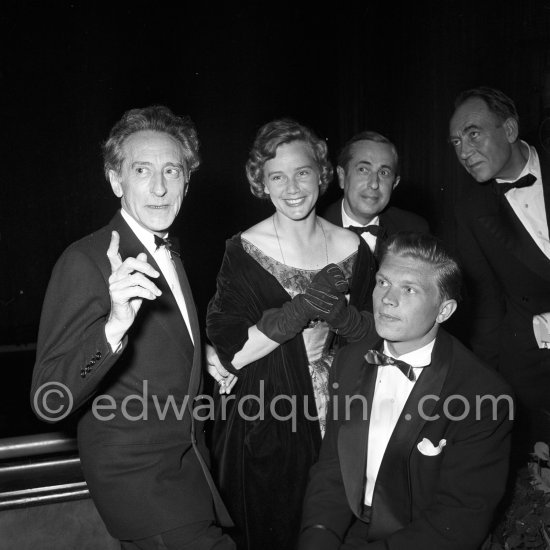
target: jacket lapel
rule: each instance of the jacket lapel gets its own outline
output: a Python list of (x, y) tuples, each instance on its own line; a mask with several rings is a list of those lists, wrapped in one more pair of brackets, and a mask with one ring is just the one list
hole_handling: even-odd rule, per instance
[(411, 452), (418, 441), (421, 430), (432, 415), (436, 406), (449, 370), (451, 341), (449, 336), (440, 328), (432, 354), (431, 364), (422, 371), (405, 405), (387, 446), (377, 478), (373, 496), (371, 526), (369, 532), (369, 538), (376, 540), (394, 532), (410, 522), (411, 518), (412, 497), (410, 493), (409, 470), (409, 460)]
[(386, 221), (383, 217), (382, 213), (379, 218), (379, 225), (380, 231), (376, 239), (374, 254), (375, 258), (379, 259), (378, 258), (380, 250), (382, 244), (386, 239), (388, 235), (398, 231), (391, 229), (390, 228), (392, 224), (386, 225)]
[[(155, 320), (170, 336), (173, 340), (184, 361), (191, 365), (193, 358), (193, 347), (184, 321), (178, 305), (168, 284), (157, 263), (118, 212), (111, 222), (112, 228), (120, 233), (120, 244), (119, 251), (123, 261), (129, 257), (135, 257), (142, 252), (147, 255), (147, 260), (161, 275), (154, 281), (163, 294), (151, 302), (144, 300), (140, 309), (146, 310)], [(187, 297), (184, 293), (188, 311), (194, 310), (193, 302), (189, 303)]]
[[(483, 189), (485, 200), (486, 212), (478, 216), (479, 223), (513, 255), (522, 263), (537, 274), (550, 280), (550, 261), (535, 242), (515, 213), (506, 199), (495, 194), (491, 185), (486, 185)], [(550, 194), (550, 185), (543, 185), (546, 212), (548, 217)]]
[(192, 369), (188, 392), (190, 397), (189, 401), (190, 405), (200, 390), (202, 377), (201, 370), (201, 355), (200, 334), (199, 325), (196, 308), (189, 283), (183, 264), (178, 256), (173, 256), (175, 265), (187, 310), (194, 344), (193, 351)]
[[(377, 268), (375, 260), (369, 248), (364, 239), (360, 238), (359, 251), (357, 259), (354, 266), (352, 277), (352, 287), (350, 293), (350, 304), (356, 306), (362, 306), (361, 309), (367, 309), (372, 312), (372, 296), (366, 296), (372, 289), (371, 285), (367, 284), (374, 280), (374, 276)], [(362, 272), (367, 274), (367, 280), (358, 278), (357, 274)]]
[(546, 213), (546, 221), (549, 232), (550, 232), (550, 159), (548, 154), (539, 152), (539, 160), (541, 172), (545, 209)]
[(370, 414), (377, 373), (377, 368), (367, 363), (363, 358), (362, 368), (352, 395), (356, 397), (352, 400), (350, 405), (345, 407), (347, 414), (349, 410), (349, 420), (343, 423), (338, 433), (338, 452), (346, 495), (351, 509), (356, 516), (360, 517), (362, 513), (363, 499), (365, 485), (367, 450)]

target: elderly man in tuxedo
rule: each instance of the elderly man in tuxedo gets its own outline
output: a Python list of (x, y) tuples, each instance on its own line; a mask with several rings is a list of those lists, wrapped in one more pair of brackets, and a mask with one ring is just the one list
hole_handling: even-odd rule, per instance
[(83, 470), (91, 495), (110, 533), (120, 540), (123, 549), (234, 549), (234, 544), (215, 523), (231, 523), (210, 476), (202, 426), (193, 415), (193, 402), (201, 388), (201, 347), (198, 322), (192, 295), (178, 252), (167, 234), (187, 192), (190, 176), (199, 167), (198, 138), (191, 119), (177, 116), (163, 105), (130, 110), (115, 124), (103, 148), (105, 173), (115, 195), (121, 199), (121, 208), (108, 225), (69, 246), (55, 265), (43, 306), (32, 386), (32, 403), (38, 417), (53, 422), (75, 412), (78, 416), (78, 444)]
[(332, 399), (319, 461), (312, 469), (304, 504), (300, 550), (356, 549), (373, 550), (476, 550), (486, 537), (506, 484), (513, 406), (509, 388), (503, 379), (439, 326), (454, 313), (459, 298), (460, 272), (456, 261), (441, 242), (429, 235), (409, 232), (391, 236), (382, 246), (373, 300), (376, 333), (339, 351), (333, 364), (330, 383)]
[(450, 141), (454, 148), (459, 162), (480, 185), (473, 186), (456, 205), (458, 251), (461, 255), (472, 305), (471, 343), (474, 351), (502, 373), (512, 386), (518, 397), (517, 447), (525, 456), (537, 440), (548, 441), (550, 437), (550, 250), (549, 230), (550, 210), (550, 159), (545, 151), (519, 139), (519, 118), (513, 101), (501, 91), (486, 86), (462, 92), (455, 101), (455, 110), (450, 122)]

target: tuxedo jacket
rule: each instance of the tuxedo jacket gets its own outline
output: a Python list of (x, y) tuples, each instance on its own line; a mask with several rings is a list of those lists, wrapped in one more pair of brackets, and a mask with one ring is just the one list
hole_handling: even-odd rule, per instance
[[(384, 211), (379, 214), (379, 225), (383, 228), (382, 239), (378, 238), (375, 250), (376, 253), (383, 238), (394, 234), (401, 231), (429, 232), (428, 223), (424, 218), (416, 214), (393, 206), (389, 206)], [(332, 223), (341, 227), (343, 226), (342, 217), (342, 206), (343, 198), (328, 206), (321, 215), (323, 217)]]
[[(377, 238), (374, 252), (374, 256), (376, 257), (381, 244), (386, 237), (394, 234), (400, 231), (406, 231), (429, 232), (428, 224), (425, 219), (414, 213), (391, 206), (379, 214), (379, 224), (382, 229), (382, 233)], [(326, 220), (341, 227), (343, 226), (342, 215), (342, 198), (327, 207), (321, 214)], [(370, 298), (365, 307), (368, 311), (372, 311), (372, 295), (375, 285), (375, 276), (378, 268), (377, 263), (373, 258), (367, 280), (365, 282), (367, 289), (367, 293)]]
[[(509, 387), (499, 375), (483, 364), (454, 337), (440, 329), (435, 343), (430, 366), (424, 368), (413, 388), (388, 443), (375, 484), (368, 535), (344, 547), (371, 550), (473, 550), (479, 547), (488, 533), (495, 509), (503, 495), (507, 478), (511, 430), (510, 409), (513, 405)], [(319, 550), (338, 549), (362, 522), (367, 460), (370, 410), (378, 369), (363, 358), (367, 350), (382, 345), (376, 337), (370, 336), (360, 342), (346, 346), (337, 353), (331, 374), (332, 407), (327, 418), (327, 428), (318, 463), (312, 467), (304, 504), (300, 550)], [(421, 445), (438, 447), (442, 439), (447, 441), (441, 452), (433, 456), (422, 453), (418, 446), (425, 438), (430, 441)]]
[[(505, 198), (497, 195), (490, 184), (476, 186), (457, 203), (456, 210), (458, 248), (462, 261), (471, 302), (472, 320), (470, 335), (472, 347), (479, 356), (501, 371), (511, 384), (521, 402), (530, 407), (550, 409), (550, 349), (539, 349), (533, 332), (533, 315), (550, 311), (550, 262), (529, 234)], [(539, 153), (542, 173), (546, 220), (550, 225), (550, 159)]]
[[(179, 258), (175, 263), (189, 315), (194, 345), (173, 295), (157, 264), (118, 212), (108, 226), (73, 244), (62, 254), (53, 271), (42, 310), (31, 397), (44, 383), (62, 383), (72, 396), (71, 410), (78, 415), (78, 444), (83, 471), (92, 497), (110, 533), (118, 539), (138, 539), (196, 522), (215, 519), (214, 502), (221, 524), (230, 521), (210, 477), (202, 424), (193, 419), (192, 404), (201, 387), (201, 347), (197, 316), (188, 282)], [(148, 261), (161, 275), (154, 281), (163, 294), (153, 301), (144, 300), (135, 321), (123, 341), (122, 349), (113, 354), (105, 336), (105, 324), (110, 311), (109, 280), (111, 269), (106, 254), (113, 229), (120, 233), (120, 253), (122, 260), (145, 252)], [(51, 411), (68, 404), (54, 400), (48, 404)]]

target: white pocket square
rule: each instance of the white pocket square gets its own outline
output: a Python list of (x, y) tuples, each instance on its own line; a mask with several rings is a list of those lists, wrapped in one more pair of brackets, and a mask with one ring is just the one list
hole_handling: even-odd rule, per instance
[(535, 337), (539, 348), (544, 349), (550, 349), (550, 312), (541, 314), (533, 316), (533, 328)]
[(421, 454), (428, 456), (434, 456), (438, 455), (442, 452), (443, 448), (446, 444), (446, 439), (441, 439), (437, 447), (433, 445), (429, 439), (423, 437), (423, 440), (418, 443), (417, 447)]

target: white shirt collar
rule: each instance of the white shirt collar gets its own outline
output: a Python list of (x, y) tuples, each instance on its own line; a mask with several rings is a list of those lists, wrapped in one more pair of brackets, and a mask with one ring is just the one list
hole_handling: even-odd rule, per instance
[(388, 344), (386, 340), (384, 340), (384, 353), (392, 357), (406, 362), (414, 368), (425, 367), (431, 363), (431, 357), (434, 345), (435, 345), (435, 338), (431, 341), (422, 347), (397, 357), (390, 352)]
[(524, 176), (528, 174), (534, 175), (539, 183), (542, 181), (541, 177), (541, 173), (540, 164), (537, 151), (534, 147), (528, 145), (525, 141), (521, 140), (521, 144), (527, 148), (528, 154), (528, 158), (520, 174), (516, 178), (508, 179), (496, 179), (497, 182), (514, 182)]
[(365, 224), (360, 223), (355, 220), (348, 215), (345, 210), (344, 205), (344, 201), (343, 199), (341, 204), (342, 222), (342, 227), (346, 228), (350, 226), (362, 227), (366, 227), (372, 225), (379, 225), (379, 216), (377, 216), (370, 221), (369, 223)]
[[(151, 254), (153, 254), (156, 252), (157, 248), (154, 241), (154, 234), (140, 225), (133, 217), (122, 208), (121, 209), (121, 214), (124, 219), (128, 224), (136, 236)], [(163, 238), (167, 237), (169, 233), (166, 233)]]

